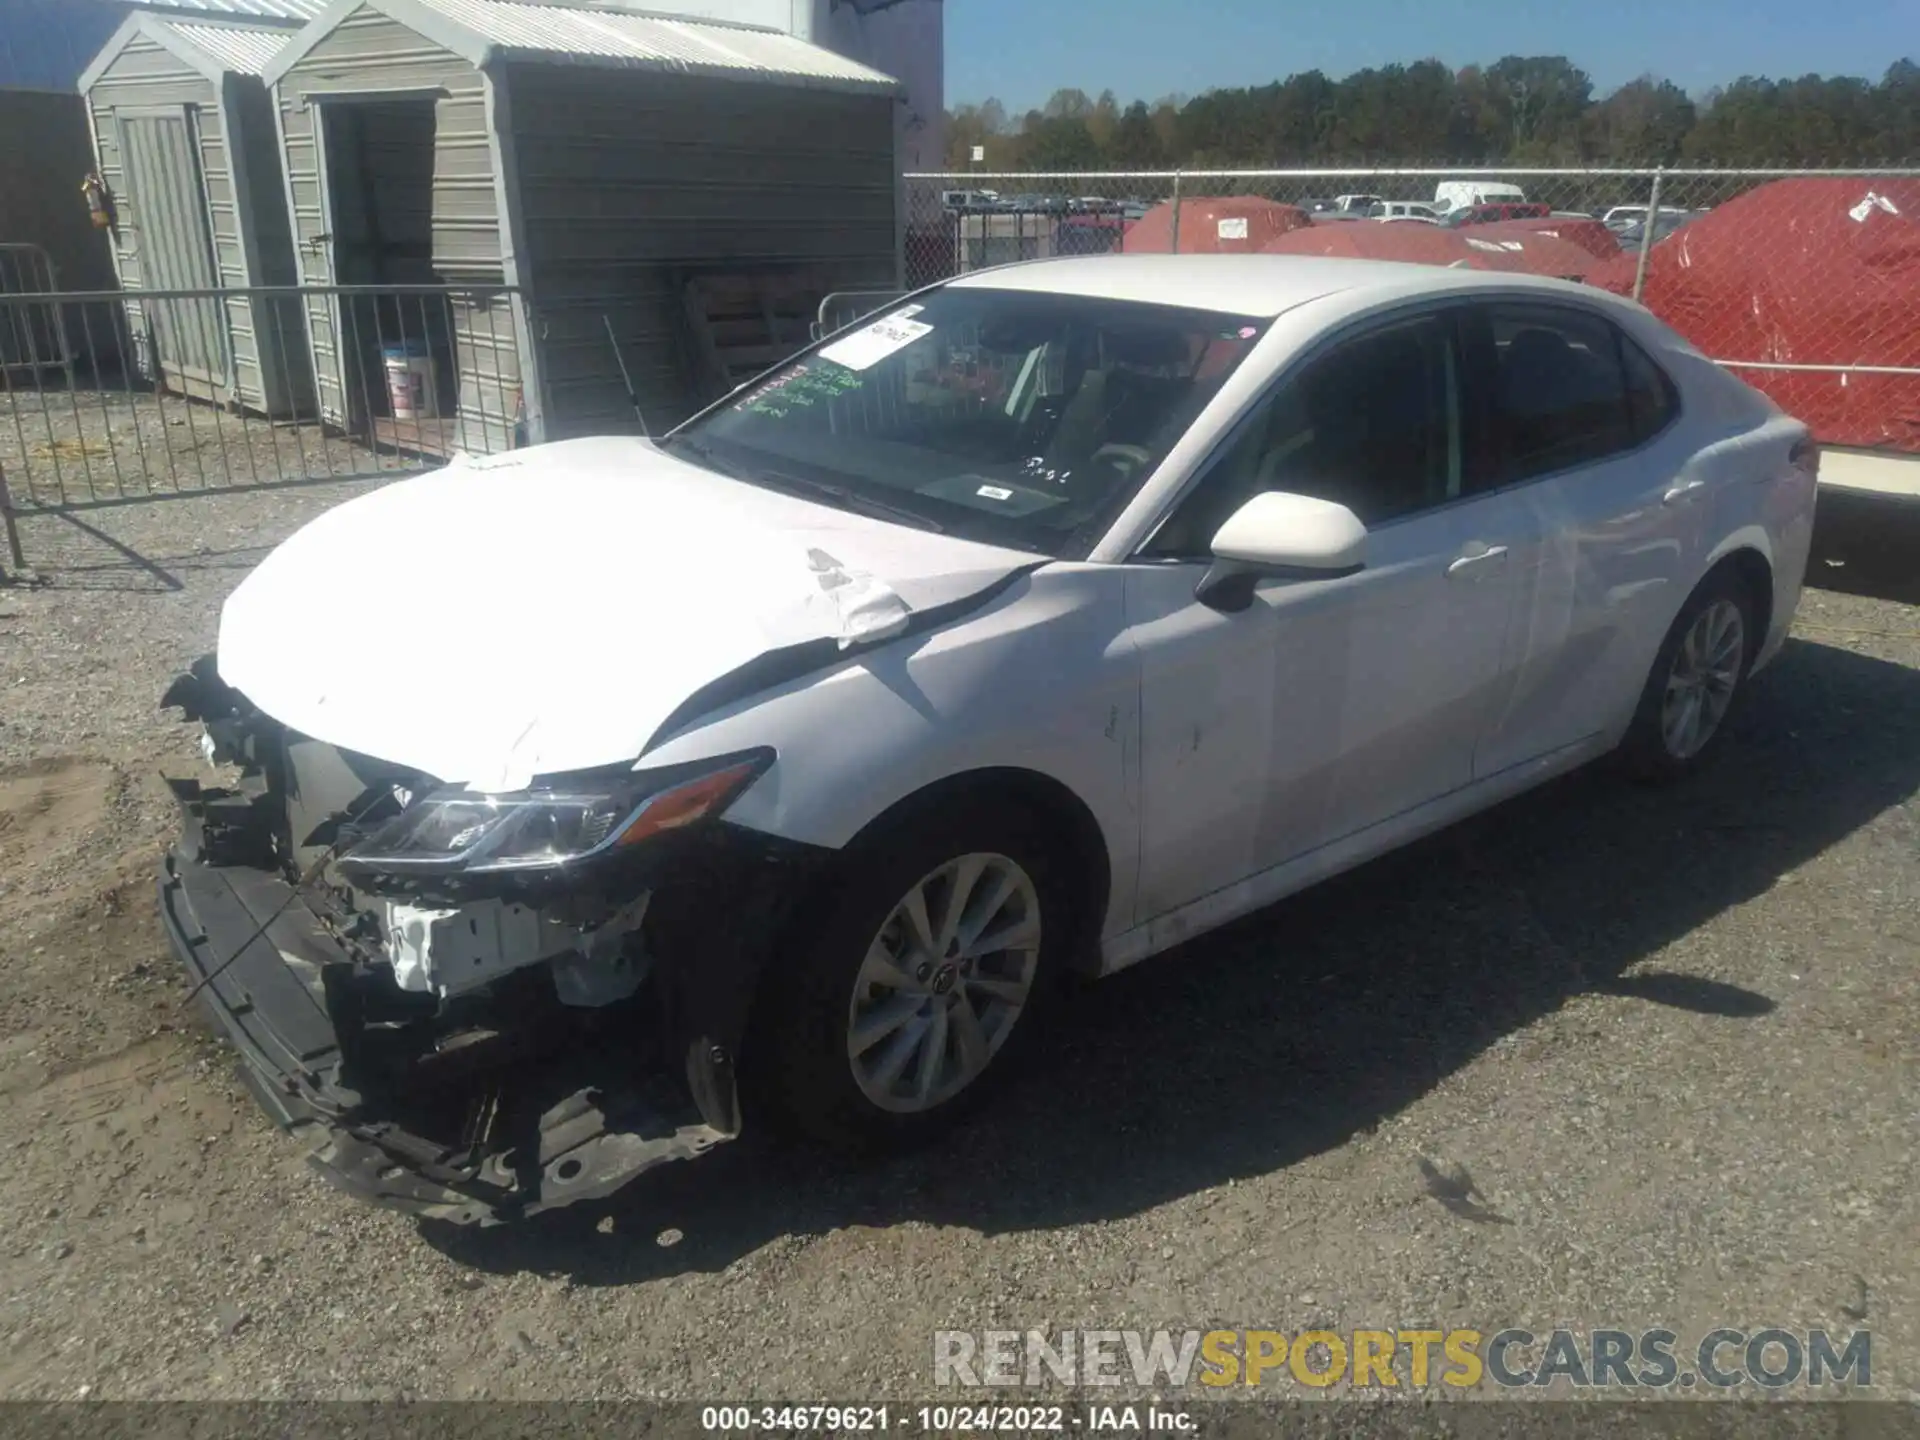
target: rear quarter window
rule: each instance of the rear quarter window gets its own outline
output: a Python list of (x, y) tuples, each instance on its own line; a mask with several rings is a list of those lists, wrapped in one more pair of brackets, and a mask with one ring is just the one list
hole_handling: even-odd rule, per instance
[(1634, 443), (1644, 443), (1665, 430), (1679, 414), (1680, 405), (1678, 390), (1673, 381), (1640, 345), (1622, 332), (1619, 339), (1626, 394)]
[[(1503, 485), (1598, 461), (1635, 447), (1644, 436), (1622, 353), (1625, 338), (1614, 324), (1585, 310), (1548, 305), (1494, 304), (1486, 310), (1492, 340), (1491, 401), (1493, 484)], [(1641, 384), (1651, 384), (1646, 424), (1659, 423), (1670, 398), (1657, 371), (1651, 380), (1642, 372)]]

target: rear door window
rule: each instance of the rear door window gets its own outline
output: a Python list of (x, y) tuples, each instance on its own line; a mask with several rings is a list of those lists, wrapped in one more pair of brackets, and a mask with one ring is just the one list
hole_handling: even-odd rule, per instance
[(1665, 425), (1676, 405), (1669, 381), (1613, 324), (1596, 314), (1569, 307), (1504, 302), (1480, 307), (1480, 375), (1485, 391), (1480, 408), (1484, 424), (1472, 488), (1491, 488), (1598, 461), (1633, 448)]

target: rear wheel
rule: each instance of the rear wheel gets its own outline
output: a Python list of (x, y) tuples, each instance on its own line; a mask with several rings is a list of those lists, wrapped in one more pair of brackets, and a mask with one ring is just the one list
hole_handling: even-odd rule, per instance
[(1620, 755), (1632, 772), (1645, 780), (1666, 781), (1680, 778), (1703, 766), (1718, 749), (1728, 720), (1739, 701), (1761, 637), (1756, 633), (1754, 600), (1743, 578), (1729, 567), (1711, 572), (1677, 616), (1655, 661)]
[(946, 816), (924, 815), (861, 844), (846, 857), (841, 884), (813, 934), (800, 936), (793, 957), (777, 957), (756, 1013), (755, 1089), (762, 1103), (816, 1138), (856, 1149), (878, 1148), (928, 1135), (984, 1099), (1027, 1050), (1055, 993), (1062, 953), (1078, 929), (1077, 903), (1046, 827), (1021, 806), (964, 803)]

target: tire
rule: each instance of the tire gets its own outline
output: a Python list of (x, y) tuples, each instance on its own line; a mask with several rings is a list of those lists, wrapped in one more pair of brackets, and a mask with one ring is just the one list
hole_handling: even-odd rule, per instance
[(1730, 720), (1742, 702), (1755, 655), (1764, 639), (1756, 630), (1757, 605), (1748, 585), (1735, 570), (1725, 565), (1709, 573), (1682, 608), (1659, 649), (1618, 758), (1631, 775), (1647, 783), (1672, 783), (1699, 771), (1719, 752)]
[[(850, 846), (834, 889), (799, 934), (795, 954), (775, 958), (755, 1007), (752, 1054), (746, 1059), (749, 1101), (785, 1127), (843, 1150), (871, 1153), (906, 1146), (933, 1135), (983, 1102), (1017, 1069), (1058, 999), (1067, 953), (1082, 935), (1081, 903), (1051, 826), (1024, 804), (982, 797), (940, 801)], [(947, 901), (964, 884), (969, 888), (957, 939), (972, 929), (980, 941), (1013, 940), (1005, 950), (926, 949), (947, 929)], [(981, 914), (1005, 885), (1009, 895), (991, 915)], [(876, 949), (899, 961), (874, 960)], [(970, 1071), (984, 1046), (984, 1064)], [(890, 1081), (891, 1062), (903, 1067)]]

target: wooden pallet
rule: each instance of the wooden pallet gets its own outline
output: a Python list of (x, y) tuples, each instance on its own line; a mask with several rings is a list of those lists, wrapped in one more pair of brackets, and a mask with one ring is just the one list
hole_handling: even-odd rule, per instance
[(716, 399), (806, 346), (827, 286), (815, 278), (797, 272), (705, 272), (686, 279), (683, 292), (699, 387), (707, 399)]
[(378, 416), (371, 420), (372, 444), (376, 450), (387, 449), (402, 455), (442, 459), (449, 458), (459, 447), (460, 420), (456, 417), (406, 419)]

